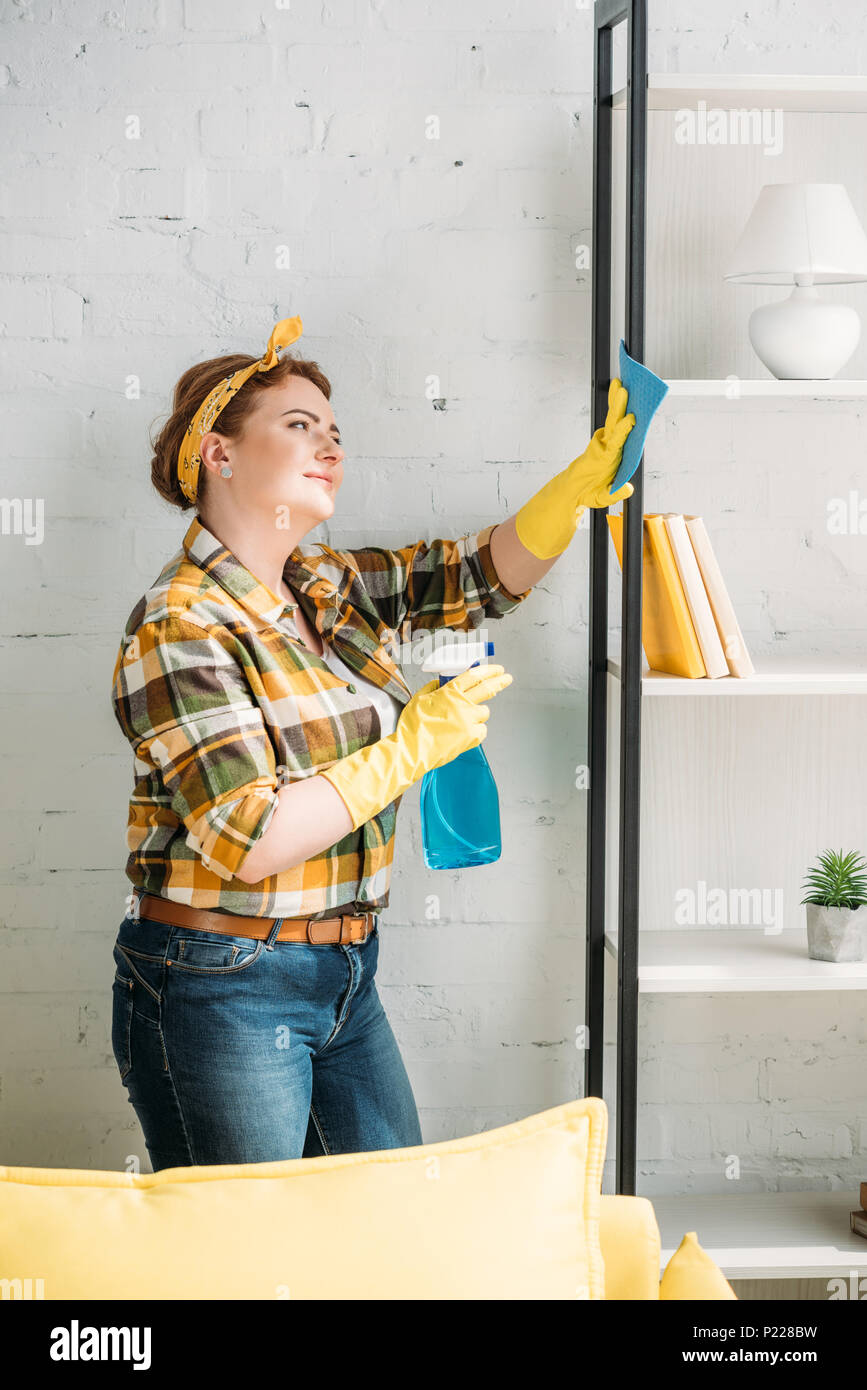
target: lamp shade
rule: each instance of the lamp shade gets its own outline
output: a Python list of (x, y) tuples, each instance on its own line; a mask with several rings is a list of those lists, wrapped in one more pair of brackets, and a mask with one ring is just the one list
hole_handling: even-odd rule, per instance
[(798, 280), (819, 284), (842, 283), (867, 280), (867, 238), (844, 185), (838, 184), (792, 182), (764, 185), (724, 273), (724, 278), (737, 283), (791, 284)]

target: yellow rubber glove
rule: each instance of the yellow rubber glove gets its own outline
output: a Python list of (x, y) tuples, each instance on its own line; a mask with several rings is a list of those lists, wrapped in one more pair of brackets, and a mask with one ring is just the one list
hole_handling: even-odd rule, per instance
[(426, 772), (447, 763), (462, 752), (481, 743), (487, 734), (485, 724), (491, 712), (485, 702), (510, 684), (513, 678), (499, 664), (472, 667), (439, 687), (437, 678), (423, 686), (404, 707), (394, 733), (341, 759), (321, 774), (339, 792), (351, 815), (355, 830), (391, 803)]
[(608, 490), (621, 460), (623, 445), (635, 422), (635, 415), (625, 415), (628, 393), (618, 378), (611, 380), (608, 397), (608, 411), (605, 424), (594, 433), (585, 452), (547, 483), (516, 513), (515, 524), (518, 537), (522, 544), (538, 558), (547, 559), (561, 554), (569, 545), (585, 507), (606, 507), (633, 494), (632, 484), (626, 483), (613, 494)]

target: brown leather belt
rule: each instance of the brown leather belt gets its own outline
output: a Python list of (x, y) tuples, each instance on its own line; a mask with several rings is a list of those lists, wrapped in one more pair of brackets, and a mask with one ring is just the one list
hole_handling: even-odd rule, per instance
[[(237, 915), (198, 909), (150, 894), (132, 894), (138, 906), (134, 916), (152, 919), (170, 925), (260, 940), (266, 940), (278, 919)], [(276, 940), (304, 942), (315, 944), (343, 944), (365, 940), (375, 926), (377, 913), (369, 912), (361, 915), (340, 914), (326, 919), (284, 918)]]

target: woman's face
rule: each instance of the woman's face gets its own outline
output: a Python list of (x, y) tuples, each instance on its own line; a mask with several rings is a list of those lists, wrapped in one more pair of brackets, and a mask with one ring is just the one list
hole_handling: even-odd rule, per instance
[[(220, 440), (234, 474), (226, 483), (245, 510), (263, 516), (283, 518), (283, 526), (301, 533), (332, 517), (336, 496), (343, 479), (343, 451), (339, 442), (339, 431), (329, 402), (312, 380), (292, 375), (284, 384), (261, 393), (255, 412), (249, 415), (240, 440)], [(220, 488), (221, 479), (215, 478), (210, 489)]]

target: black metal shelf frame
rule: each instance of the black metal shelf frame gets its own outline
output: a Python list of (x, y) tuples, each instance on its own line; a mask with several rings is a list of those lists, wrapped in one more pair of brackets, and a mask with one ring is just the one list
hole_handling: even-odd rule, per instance
[[(627, 109), (624, 344), (632, 357), (643, 361), (645, 341), (645, 217), (647, 94), (647, 0), (595, 0), (592, 280), (592, 425), (594, 431), (605, 422), (611, 363), (611, 249), (613, 28), (625, 21), (627, 28)], [(643, 458), (631, 480), (634, 491), (625, 503), (621, 595), (621, 667), (618, 878), (616, 1192), (634, 1196), (636, 1177), (638, 1022), (638, 907), (639, 859), (643, 468)], [(608, 656), (608, 531), (605, 509), (591, 509), (590, 534), (588, 745), (589, 796), (587, 824), (585, 1013), (586, 1035), (584, 1094), (603, 1097), (605, 963), (607, 666)]]

